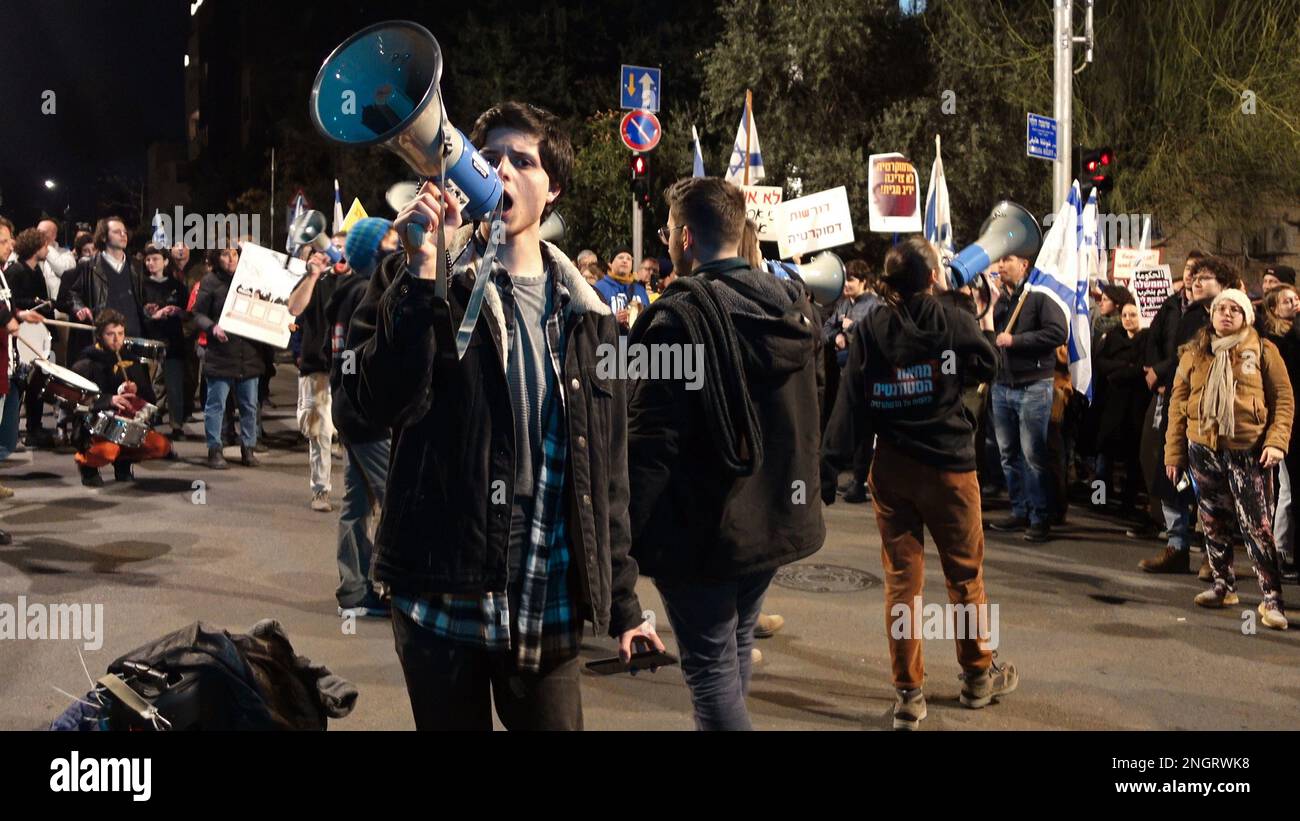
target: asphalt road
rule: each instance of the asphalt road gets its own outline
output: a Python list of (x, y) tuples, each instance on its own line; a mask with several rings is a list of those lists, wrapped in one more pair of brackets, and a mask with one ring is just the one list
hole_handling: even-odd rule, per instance
[[(102, 603), (105, 621), (103, 647), (83, 654), (95, 676), (122, 653), (195, 620), (241, 632), (266, 616), (282, 622), (296, 650), (356, 683), (361, 693), (354, 713), (330, 725), (338, 730), (407, 729), (413, 724), (387, 620), (360, 620), (355, 635), (345, 635), (334, 607), (336, 515), (309, 510), (306, 446), (295, 444), (293, 367), (282, 365), (267, 423), (272, 447), (260, 468), (210, 472), (201, 465), (205, 445), (194, 437), (178, 445), (182, 460), (140, 464), (135, 484), (114, 484), (108, 469), (104, 489), (83, 489), (70, 456), (30, 450), (0, 464), (0, 481), (18, 492), (0, 505), (0, 525), (14, 533), (14, 545), (0, 548), (0, 602)], [(1058, 540), (1042, 546), (990, 533), (985, 563), (989, 600), (999, 605), (1000, 660), (1015, 662), (1023, 677), (1018, 692), (981, 712), (962, 709), (957, 702), (959, 670), (951, 641), (927, 641), (929, 715), (923, 729), (1296, 729), (1300, 722), (1300, 629), (1243, 635), (1241, 610), (1253, 610), (1260, 596), (1242, 557), (1241, 607), (1216, 613), (1195, 608), (1191, 599), (1203, 586), (1192, 576), (1149, 576), (1136, 570), (1136, 562), (1159, 546), (1125, 539), (1118, 524), (1076, 511)], [(829, 536), (823, 549), (784, 575), (768, 594), (765, 611), (783, 614), (787, 625), (775, 637), (758, 642), (765, 661), (755, 672), (749, 704), (758, 729), (886, 729), (893, 696), (889, 678), (878, 535), (869, 505), (838, 504), (827, 510)], [(0, 640), (0, 730), (44, 727), (70, 703), (55, 687), (80, 695), (89, 688), (74, 641)], [(651, 675), (583, 676), (585, 719), (588, 729), (691, 729), (689, 696), (677, 669)], [(926, 570), (928, 601), (947, 601), (932, 544)], [(670, 649), (674, 648), (653, 585), (644, 579), (637, 586), (644, 605), (655, 609)], [(610, 639), (587, 637), (584, 657), (612, 655)], [(342, 488), (341, 462), (334, 462), (335, 501)], [(195, 481), (206, 482), (204, 504), (195, 504)], [(1300, 603), (1300, 591), (1289, 585), (1285, 593)]]

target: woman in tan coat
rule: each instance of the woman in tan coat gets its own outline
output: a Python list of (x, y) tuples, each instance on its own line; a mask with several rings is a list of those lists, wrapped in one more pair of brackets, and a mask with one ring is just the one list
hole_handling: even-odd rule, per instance
[(1255, 332), (1253, 306), (1244, 291), (1226, 288), (1210, 305), (1210, 324), (1182, 349), (1174, 382), (1164, 460), (1170, 481), (1177, 484), (1184, 469), (1190, 468), (1198, 499), (1198, 510), (1214, 580), (1213, 588), (1194, 597), (1197, 605), (1219, 608), (1238, 604), (1230, 544), (1239, 529), (1256, 569), (1263, 598), (1258, 611), (1265, 626), (1286, 630), (1278, 563), (1271, 525), (1271, 469), (1284, 459), (1289, 443), (1295, 402), (1287, 370), (1276, 346)]

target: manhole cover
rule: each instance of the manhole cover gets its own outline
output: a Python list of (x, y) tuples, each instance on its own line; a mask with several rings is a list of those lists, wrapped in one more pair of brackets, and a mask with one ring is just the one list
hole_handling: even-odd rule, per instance
[(826, 593), (852, 592), (863, 590), (880, 583), (879, 578), (867, 572), (847, 567), (819, 564), (794, 564), (780, 568), (775, 575), (774, 582), (782, 587), (809, 592)]

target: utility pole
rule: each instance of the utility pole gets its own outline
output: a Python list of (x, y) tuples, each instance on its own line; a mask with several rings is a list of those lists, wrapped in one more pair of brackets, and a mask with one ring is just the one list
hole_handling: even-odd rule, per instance
[[(1053, 0), (1054, 12), (1054, 115), (1057, 125), (1057, 157), (1053, 169), (1053, 213), (1057, 212), (1065, 201), (1071, 188), (1073, 171), (1072, 154), (1073, 145), (1072, 128), (1072, 77), (1093, 61), (1093, 0), (1081, 0), (1086, 9), (1085, 32), (1080, 38), (1073, 35), (1073, 0)], [(1073, 65), (1073, 47), (1076, 42), (1085, 46), (1085, 64), (1076, 70)]]

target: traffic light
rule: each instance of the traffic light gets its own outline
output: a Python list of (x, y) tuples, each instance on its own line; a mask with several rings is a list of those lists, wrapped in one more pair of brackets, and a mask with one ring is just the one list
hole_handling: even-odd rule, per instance
[(1092, 149), (1081, 149), (1079, 154), (1080, 160), (1080, 167), (1077, 175), (1083, 188), (1094, 187), (1101, 192), (1106, 192), (1112, 189), (1115, 164), (1114, 151), (1108, 147)]
[(651, 181), (650, 166), (648, 156), (636, 152), (630, 159), (629, 166), (631, 173), (631, 189), (638, 203), (643, 207), (648, 207), (651, 202)]

